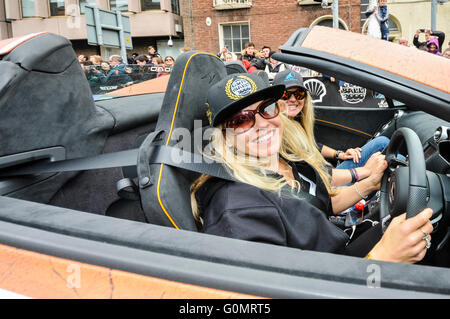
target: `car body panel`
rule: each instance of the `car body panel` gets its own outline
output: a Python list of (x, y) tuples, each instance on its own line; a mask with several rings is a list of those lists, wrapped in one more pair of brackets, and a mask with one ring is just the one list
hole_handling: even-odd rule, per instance
[(68, 299), (79, 298), (125, 299), (132, 298), (163, 298), (176, 299), (180, 298), (205, 299), (223, 298), (228, 299), (248, 299), (255, 298), (254, 296), (230, 292), (182, 283), (123, 271), (84, 263), (78, 261), (65, 259), (8, 246), (0, 245), (0, 260), (7, 261), (6, 263), (0, 263), (1, 284), (4, 289), (32, 298), (47, 298)]
[[(450, 93), (450, 85), (448, 68), (443, 67), (443, 64), (450, 64), (450, 61), (444, 60), (439, 56), (430, 54), (426, 52), (387, 41), (380, 40), (376, 41), (364, 35), (351, 32), (342, 32), (338, 29), (333, 29), (319, 26), (311, 29), (302, 43), (302, 48), (318, 51), (332, 55), (338, 56), (347, 60), (356, 62), (382, 70), (436, 89), (446, 93)], [(427, 62), (417, 64), (416, 61), (423, 59)]]
[(105, 94), (107, 96), (114, 96), (119, 97), (130, 96), (134, 96), (144, 94), (161, 93), (165, 92), (171, 75), (168, 75), (157, 78), (145, 81), (123, 88), (112, 91)]
[[(0, 211), (0, 241), (2, 245), (66, 259), (80, 263), (99, 266), (187, 284), (254, 296), (281, 298), (434, 298), (450, 297), (450, 269), (381, 262), (353, 257), (315, 252), (227, 238), (114, 218), (4, 197), (0, 197), (0, 206), (5, 208)], [(11, 268), (9, 260), (0, 259), (1, 267)], [(378, 273), (380, 277), (379, 283), (371, 276)], [(20, 293), (11, 286), (1, 288)], [(55, 274), (47, 269), (47, 277)], [(83, 287), (83, 274), (80, 282)]]

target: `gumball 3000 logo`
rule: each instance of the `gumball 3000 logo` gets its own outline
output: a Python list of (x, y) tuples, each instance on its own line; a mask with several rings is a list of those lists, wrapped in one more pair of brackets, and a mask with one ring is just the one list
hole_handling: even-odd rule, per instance
[(347, 103), (352, 104), (356, 104), (362, 102), (365, 98), (367, 89), (352, 84), (346, 83), (342, 87), (340, 93), (342, 100)]

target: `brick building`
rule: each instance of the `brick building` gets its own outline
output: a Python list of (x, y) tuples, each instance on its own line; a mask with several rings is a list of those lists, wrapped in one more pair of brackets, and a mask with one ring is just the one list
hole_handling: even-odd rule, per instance
[[(268, 45), (274, 50), (284, 43), (295, 30), (302, 27), (309, 27), (316, 24), (332, 26), (332, 14), (331, 9), (323, 9), (320, 3), (309, 0), (180, 0), (181, 14), (183, 18), (185, 45), (197, 50), (204, 50), (210, 52), (217, 52), (226, 44), (232, 52), (240, 52), (245, 42), (252, 41), (258, 50), (264, 45)], [(340, 28), (357, 32), (361, 32), (361, 0), (339, 0), (339, 22)]]

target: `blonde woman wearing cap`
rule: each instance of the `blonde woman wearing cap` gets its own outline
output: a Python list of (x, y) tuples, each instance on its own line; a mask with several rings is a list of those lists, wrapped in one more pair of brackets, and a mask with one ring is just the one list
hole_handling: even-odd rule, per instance
[(362, 147), (350, 148), (344, 151), (334, 149), (328, 146), (316, 142), (314, 135), (314, 123), (315, 121), (314, 110), (311, 96), (303, 84), (303, 79), (300, 74), (292, 70), (287, 70), (277, 74), (273, 82), (274, 85), (284, 84), (286, 88), (281, 98), (284, 102), (282, 111), (299, 126), (299, 129), (304, 131), (308, 145), (312, 149), (316, 144), (320, 152), (325, 158), (333, 158), (342, 161), (333, 172), (332, 176), (333, 178), (332, 183), (334, 186), (345, 185), (351, 182), (353, 183), (364, 178), (368, 177), (371, 173), (373, 161), (369, 159), (373, 154), (377, 154), (383, 150), (389, 143), (389, 138), (382, 136), (375, 138)]
[[(235, 180), (225, 180), (203, 175), (192, 184), (192, 206), (194, 215), (203, 225), (204, 233), (240, 239), (280, 245), (308, 250), (347, 254), (387, 261), (413, 263), (421, 260), (425, 255), (430, 236), (425, 240), (422, 232), (430, 233), (434, 229), (429, 221), (431, 210), (426, 209), (415, 217), (406, 220), (404, 214), (393, 219), (382, 237), (377, 227), (370, 228), (370, 236), (364, 236), (363, 240), (369, 240), (368, 249), (351, 250), (352, 244), (346, 246), (349, 237), (327, 219), (327, 215), (339, 205), (350, 206), (360, 200), (360, 195), (379, 189), (381, 176), (387, 165), (383, 156), (377, 157), (374, 175), (358, 183), (358, 187), (346, 187), (336, 194), (331, 191), (327, 169), (317, 162), (313, 152), (304, 148), (303, 135), (291, 122), (283, 119), (277, 101), (284, 92), (284, 85), (269, 86), (256, 75), (233, 74), (224, 78), (209, 89), (207, 100), (207, 115), (214, 129), (211, 140), (212, 153), (215, 160), (223, 163)], [(291, 134), (285, 135), (283, 130), (289, 130)]]

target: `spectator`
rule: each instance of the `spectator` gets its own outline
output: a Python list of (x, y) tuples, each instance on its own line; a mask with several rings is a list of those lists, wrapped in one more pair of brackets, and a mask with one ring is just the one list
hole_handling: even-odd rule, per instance
[(409, 42), (406, 38), (402, 37), (398, 39), (398, 43), (401, 45), (409, 47)]
[(225, 61), (226, 60), (225, 55), (231, 51), (228, 50), (228, 46), (224, 46), (217, 55), (222, 61)]
[(110, 70), (111, 69), (110, 65), (106, 62), (102, 62), (101, 65), (101, 70), (105, 76), (106, 76), (106, 75)]
[(389, 12), (386, 4), (388, 0), (380, 0), (378, 1), (379, 9), (377, 13), (376, 12), (378, 21), (379, 19), (381, 35), (381, 39), (388, 41), (389, 39)]
[(166, 56), (164, 60), (164, 70), (167, 74), (171, 74), (170, 73), (174, 66), (175, 60), (172, 56)]
[(106, 75), (106, 76), (101, 79), (101, 83), (106, 83), (109, 81), (116, 82), (113, 84), (126, 84), (130, 82), (132, 82), (132, 80), (128, 75), (126, 71), (126, 66), (121, 56), (117, 55), (112, 55), (109, 60), (109, 64), (111, 65), (111, 69), (110, 70)]
[(98, 55), (93, 55), (89, 57), (89, 61), (94, 65), (96, 66), (100, 66), (103, 61), (102, 57)]
[(441, 55), (443, 55), (442, 54), (439, 49), (440, 48), (439, 45), (438, 39), (434, 38), (431, 38), (427, 43), (427, 52), (434, 54)]
[(82, 54), (78, 56), (78, 60), (80, 63), (85, 62), (88, 60), (86, 56)]
[(89, 61), (83, 62), (82, 62), (84, 66), (83, 67), (84, 70), (89, 83), (92, 86), (101, 83), (101, 79), (106, 75), (98, 69), (95, 67), (100, 65), (98, 63), (97, 65), (92, 62), (93, 58), (93, 56), (91, 56)]
[(251, 69), (251, 63), (248, 55), (241, 55), (241, 61), (243, 65), (249, 73), (254, 72), (252, 71), (258, 70), (253, 66)]
[(160, 54), (157, 52), (155, 47), (151, 45), (149, 46), (148, 47), (148, 54), (150, 59), (154, 58), (155, 57), (160, 57)]
[(266, 46), (263, 46), (260, 52), (260, 56), (263, 60), (264, 59), (268, 62), (270, 52), (272, 51), (270, 47)]
[(158, 68), (158, 67), (160, 68), (164, 66), (163, 59), (162, 61), (161, 57), (153, 57), (151, 60), (152, 63), (154, 67)]
[(127, 60), (128, 64), (136, 64), (136, 58), (140, 55), (137, 53), (132, 53), (131, 57), (128, 57)]
[(133, 73), (135, 80), (139, 81), (143, 81), (155, 78), (157, 76), (156, 72), (152, 70), (152, 65), (148, 65), (148, 59), (146, 55), (139, 55), (136, 59), (136, 64), (137, 64), (133, 69)]
[(154, 57), (153, 59), (152, 57), (152, 62), (155, 69), (156, 67), (157, 73), (157, 77), (165, 76), (169, 73), (165, 72), (165, 65), (163, 61), (160, 57)]
[(250, 42), (249, 42), (245, 44), (245, 48), (241, 51), (243, 58), (246, 57), (246, 59), (250, 62), (255, 58), (259, 58), (259, 53), (255, 50), (255, 46), (254, 43)]
[(368, 19), (367, 32), (368, 35), (376, 38), (381, 39), (381, 31), (380, 22), (378, 18), (377, 20), (377, 14), (373, 13), (378, 13), (378, 9), (377, 0), (370, 0), (367, 11), (366, 10), (365, 15)]
[(450, 47), (448, 48), (443, 52), (442, 56), (448, 59), (450, 59)]
[[(438, 39), (438, 47), (439, 53), (444, 41), (445, 37), (445, 33), (441, 31), (432, 31), (428, 29), (427, 30), (423, 29), (418, 29), (415, 34), (414, 37), (413, 42), (414, 46), (420, 49), (422, 47), (426, 47), (427, 44), (432, 37), (437, 37)], [(425, 40), (427, 41), (423, 42), (419, 41), (419, 35), (422, 33), (426, 34), (425, 35)]]
[(137, 56), (135, 60), (136, 60), (136, 64), (140, 66), (144, 66), (144, 65), (148, 64), (148, 57), (145, 55), (140, 55), (138, 56)]
[(272, 57), (274, 53), (277, 53), (275, 51), (271, 51), (269, 54), (269, 62), (266, 66), (265, 68), (265, 72), (267, 73), (269, 80), (270, 81), (272, 81), (275, 77), (277, 73), (282, 72), (287, 69), (284, 63), (278, 61), (273, 58)]
[(259, 70), (265, 71), (267, 64), (269, 64), (269, 55), (271, 51), (270, 47), (264, 45), (260, 52), (260, 56), (261, 57), (257, 58), (256, 57), (251, 60), (251, 65), (255, 68)]
[(225, 55), (225, 62), (234, 61), (238, 60), (237, 59), (237, 58), (235, 54), (231, 52), (227, 52)]

